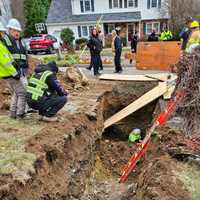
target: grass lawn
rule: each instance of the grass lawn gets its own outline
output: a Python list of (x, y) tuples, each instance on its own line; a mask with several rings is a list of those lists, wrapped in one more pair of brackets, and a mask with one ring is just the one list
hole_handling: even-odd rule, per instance
[(38, 123), (38, 120), (33, 119), (21, 120), (17, 120), (11, 119), (6, 115), (0, 115), (0, 174), (11, 174), (14, 178), (14, 179), (19, 181), (23, 183), (29, 178), (29, 174), (35, 172), (34, 169), (33, 165), (36, 159), (36, 157), (34, 154), (26, 152), (25, 149), (26, 141), (38, 133), (44, 126), (44, 123), (42, 126), (42, 123)]

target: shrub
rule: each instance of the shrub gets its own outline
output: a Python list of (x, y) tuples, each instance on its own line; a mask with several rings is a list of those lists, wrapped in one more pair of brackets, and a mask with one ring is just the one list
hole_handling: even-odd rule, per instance
[(78, 38), (80, 39), (76, 39), (75, 44), (76, 42), (76, 50), (79, 50), (84, 48), (84, 47), (88, 41), (88, 39), (84, 38)]
[(61, 33), (61, 38), (66, 45), (72, 47), (73, 46), (73, 42), (75, 38), (74, 35), (73, 31), (69, 28), (66, 28), (62, 30)]
[(76, 39), (75, 43), (78, 45), (85, 44), (89, 41), (88, 40), (87, 38), (78, 38), (80, 39)]

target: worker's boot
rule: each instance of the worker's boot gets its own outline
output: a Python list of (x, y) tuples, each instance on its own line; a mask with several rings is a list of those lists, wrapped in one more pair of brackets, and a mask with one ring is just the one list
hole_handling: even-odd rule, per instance
[(18, 115), (16, 117), (17, 120), (21, 120), (25, 119), (26, 115), (24, 114), (26, 113)]
[(54, 122), (58, 121), (58, 118), (56, 117), (49, 117), (43, 116), (42, 119), (42, 121), (50, 122)]

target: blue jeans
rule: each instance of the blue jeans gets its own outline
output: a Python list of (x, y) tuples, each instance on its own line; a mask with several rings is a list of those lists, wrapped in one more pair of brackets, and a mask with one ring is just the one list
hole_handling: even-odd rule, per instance
[(29, 107), (32, 107), (31, 108), (39, 111), (39, 115), (45, 116), (48, 117), (53, 117), (59, 110), (63, 108), (67, 101), (67, 97), (65, 96), (52, 96), (44, 98), (43, 99), (39, 101), (35, 101), (31, 99), (27, 99), (27, 104), (28, 102)]

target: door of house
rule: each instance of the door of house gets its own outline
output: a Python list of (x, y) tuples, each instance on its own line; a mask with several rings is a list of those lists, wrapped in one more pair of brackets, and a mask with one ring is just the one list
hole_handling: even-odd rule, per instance
[(135, 24), (133, 23), (129, 24), (128, 25), (128, 42), (131, 42), (132, 37), (135, 32)]

